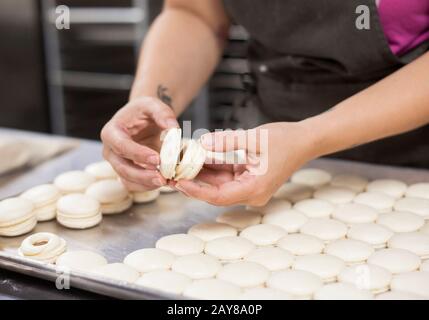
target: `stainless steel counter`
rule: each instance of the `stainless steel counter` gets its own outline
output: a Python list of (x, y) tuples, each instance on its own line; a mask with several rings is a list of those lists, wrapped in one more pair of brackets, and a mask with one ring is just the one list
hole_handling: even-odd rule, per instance
[[(92, 250), (102, 253), (111, 262), (120, 262), (129, 253), (135, 250), (153, 246), (158, 238), (168, 234), (186, 232), (189, 227), (196, 223), (214, 219), (224, 208), (215, 207), (199, 201), (187, 198), (178, 193), (163, 195), (155, 202), (150, 204), (135, 206), (123, 214), (104, 217), (101, 225), (91, 229), (79, 231), (64, 228), (54, 221), (39, 223), (34, 232), (46, 231), (55, 233), (67, 240), (69, 250), (83, 249)], [(51, 181), (59, 173), (73, 169), (80, 169), (90, 163), (101, 159), (101, 144), (83, 140), (78, 148), (66, 154), (45, 163), (29, 171), (6, 184), (0, 191), (0, 199), (17, 194), (30, 187)], [(334, 160), (317, 160), (308, 165), (326, 169), (333, 173), (357, 173), (372, 179), (381, 177), (386, 178), (390, 177), (401, 179), (409, 183), (424, 181), (429, 181), (429, 171), (379, 166)], [(152, 290), (98, 278), (90, 277), (84, 274), (72, 274), (72, 286), (101, 294), (122, 298), (176, 298)], [(17, 257), (17, 249), (25, 236), (13, 238), (0, 238), (0, 266), (29, 275), (51, 280), (55, 279), (58, 274), (53, 266), (47, 266)], [(53, 283), (52, 290), (56, 290)]]

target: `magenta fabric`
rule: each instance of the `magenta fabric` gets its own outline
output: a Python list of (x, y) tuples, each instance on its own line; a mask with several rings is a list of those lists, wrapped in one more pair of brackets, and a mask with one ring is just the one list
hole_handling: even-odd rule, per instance
[(399, 56), (400, 56), (408, 52), (420, 44), (429, 39), (429, 0), (377, 0), (381, 23), (385, 34), (388, 40), (392, 52)]

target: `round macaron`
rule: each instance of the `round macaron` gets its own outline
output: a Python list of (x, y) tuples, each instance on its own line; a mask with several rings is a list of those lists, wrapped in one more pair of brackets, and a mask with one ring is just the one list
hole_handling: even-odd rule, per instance
[(322, 287), (323, 283), (320, 277), (310, 272), (299, 270), (286, 270), (272, 273), (267, 282), (267, 287), (278, 290), (283, 291), (289, 294), (295, 298), (302, 299), (311, 299), (314, 293)]
[(265, 215), (262, 220), (263, 223), (278, 226), (284, 230), (288, 233), (297, 233), (300, 229), (309, 219), (302, 213), (294, 209), (286, 209), (282, 211), (271, 212)]
[(396, 234), (390, 238), (388, 243), (388, 247), (393, 248), (403, 249), (412, 252), (417, 255), (422, 259), (429, 259), (429, 235), (424, 234), (420, 232), (410, 232), (408, 233), (404, 233)]
[(294, 256), (290, 253), (280, 248), (276, 247), (258, 247), (253, 250), (243, 258), (246, 262), (247, 261), (258, 263), (262, 265), (270, 271), (279, 271), (283, 269), (288, 269), (292, 264), (294, 260)]
[(242, 230), (250, 226), (258, 224), (261, 222), (261, 213), (256, 211), (243, 209), (233, 209), (223, 213), (216, 218), (216, 222), (223, 223), (230, 225), (238, 230)]
[(241, 230), (240, 236), (254, 243), (255, 245), (262, 246), (274, 245), (279, 240), (287, 234), (287, 233), (284, 229), (280, 227), (275, 225), (265, 224), (259, 224), (248, 227), (242, 231)]
[(297, 256), (313, 254), (317, 254), (323, 252), (325, 246), (323, 241), (316, 237), (309, 235), (303, 234), (297, 233), (299, 234), (290, 234), (284, 237), (278, 241), (277, 246)]
[(391, 283), (391, 289), (397, 291), (409, 293), (424, 297), (429, 300), (429, 272), (415, 271), (413, 272), (403, 273), (394, 276)]
[(415, 183), (417, 184), (410, 185), (407, 190), (405, 196), (406, 194), (406, 197), (416, 198), (420, 198), (429, 200), (429, 183)]
[(372, 293), (369, 291), (360, 289), (355, 286), (351, 284), (345, 283), (334, 283), (332, 284), (328, 284), (319, 289), (314, 295), (314, 300), (371, 300), (374, 298)]
[(353, 201), (356, 203), (369, 206), (381, 212), (390, 212), (395, 204), (395, 198), (383, 193), (377, 192), (366, 192), (358, 194)]
[(117, 174), (109, 162), (105, 161), (102, 161), (90, 164), (86, 167), (84, 171), (93, 176), (96, 180), (111, 179), (115, 179), (119, 176)]
[(395, 198), (401, 198), (405, 193), (407, 189), (407, 185), (403, 182), (398, 180), (392, 179), (379, 179), (371, 182), (367, 185), (367, 191), (372, 192), (379, 192)]
[(396, 202), (394, 206), (395, 210), (400, 211), (412, 212), (420, 216), (425, 219), (429, 219), (429, 199), (417, 198), (406, 197), (401, 199), (400, 199)]
[(337, 277), (342, 270), (345, 266), (344, 261), (334, 256), (327, 254), (311, 254), (313, 255), (297, 256), (293, 264), (293, 269), (305, 271), (310, 272), (319, 276), (325, 283), (330, 282), (336, 281)]
[(34, 206), (32, 202), (26, 199), (22, 198), (11, 198), (0, 201), (0, 236), (6, 236), (10, 237), (22, 235), (27, 233), (34, 229), (37, 223), (37, 218), (34, 212)]
[(171, 269), (174, 271), (185, 275), (192, 279), (202, 279), (213, 278), (221, 271), (222, 265), (219, 260), (211, 256), (201, 253), (197, 253), (178, 257), (173, 261)]
[(344, 238), (347, 232), (347, 226), (343, 223), (339, 221), (331, 219), (318, 218), (314, 218), (308, 220), (300, 229), (301, 233), (313, 236), (318, 238), (325, 242), (328, 242), (342, 238)]
[(90, 185), (86, 190), (85, 194), (95, 199), (100, 203), (101, 207), (101, 212), (104, 214), (115, 214), (124, 212), (132, 206), (133, 200), (124, 186), (119, 180), (115, 179), (105, 179), (96, 182)]
[(393, 274), (415, 271), (419, 268), (421, 262), (419, 257), (415, 254), (409, 251), (403, 249), (389, 248), (387, 249), (383, 249), (375, 252), (368, 258), (368, 263), (382, 267), (388, 270)]
[(48, 263), (55, 263), (58, 257), (66, 251), (66, 241), (55, 234), (44, 232), (36, 233), (23, 240), (19, 249), (19, 254), (24, 257), (36, 260), (41, 262)]
[(306, 185), (289, 182), (287, 182), (280, 187), (276, 192), (273, 197), (277, 199), (281, 199), (289, 201), (293, 203), (299, 202), (299, 201), (311, 198), (313, 194), (314, 189)]
[(263, 266), (257, 263), (248, 261), (241, 261), (224, 265), (219, 271), (217, 275), (218, 279), (232, 283), (240, 287), (245, 288), (254, 287), (264, 285), (270, 274), (269, 270)]
[(360, 192), (364, 191), (368, 183), (368, 179), (364, 177), (358, 175), (348, 174), (340, 174), (334, 176), (331, 182), (332, 187), (333, 186), (338, 187), (348, 188), (356, 192)]
[(101, 207), (98, 201), (84, 194), (75, 193), (73, 194), (65, 195), (58, 200), (57, 205), (57, 221), (62, 225), (68, 228), (75, 229), (85, 229), (93, 227), (99, 224), (102, 219)]
[(85, 250), (78, 250), (66, 252), (59, 256), (56, 262), (56, 266), (63, 267), (71, 269), (73, 271), (87, 272), (93, 269), (107, 264), (107, 260), (101, 255), (97, 253), (91, 251)]
[(292, 204), (288, 201), (283, 199), (278, 199), (272, 198), (265, 206), (259, 207), (250, 207), (251, 210), (257, 211), (264, 215), (266, 214), (280, 212), (291, 208)]
[(175, 272), (170, 270), (157, 270), (159, 271), (154, 271), (143, 274), (135, 283), (142, 286), (158, 290), (172, 294), (182, 294), (187, 286), (191, 284), (191, 279), (185, 275), (180, 273)]
[(397, 233), (412, 232), (418, 230), (423, 226), (425, 222), (422, 217), (410, 212), (400, 211), (395, 211), (390, 213), (380, 214), (377, 220), (377, 224), (381, 225)]
[(224, 223), (214, 222), (205, 222), (207, 223), (202, 223), (194, 225), (188, 230), (188, 234), (195, 236), (206, 242), (212, 240), (219, 238), (232, 236), (236, 236), (238, 233), (237, 229), (229, 225)]
[(62, 194), (79, 193), (84, 193), (85, 191), (91, 184), (95, 182), (95, 178), (91, 175), (84, 171), (74, 170), (76, 171), (71, 171), (63, 173), (56, 177), (54, 181), (54, 184)]
[(306, 185), (315, 188), (317, 188), (327, 184), (332, 180), (332, 175), (328, 172), (324, 170), (315, 168), (307, 168), (299, 170), (292, 175), (290, 180), (294, 183)]
[(341, 259), (348, 265), (360, 264), (365, 262), (372, 254), (374, 252), (374, 248), (370, 245), (364, 242), (356, 240), (346, 239), (341, 239), (332, 242), (326, 246), (325, 251), (326, 253), (337, 257)]
[(194, 236), (187, 234), (172, 234), (163, 237), (158, 240), (155, 245), (157, 249), (161, 249), (169, 252), (177, 256), (180, 256), (192, 254), (197, 254), (203, 252), (204, 248), (204, 241)]
[(173, 263), (175, 256), (171, 253), (167, 251), (161, 249), (151, 248), (145, 248), (132, 252), (125, 257), (123, 263), (132, 267), (141, 273), (149, 272), (159, 270), (166, 270), (170, 269)]
[(378, 216), (377, 210), (365, 205), (354, 203), (350, 203), (346, 204), (342, 204), (337, 206), (332, 214), (332, 217), (344, 223), (351, 225), (351, 224), (368, 223), (375, 222)]
[(133, 192), (133, 199), (134, 203), (140, 204), (152, 202), (156, 200), (159, 196), (160, 195), (160, 191), (159, 189), (155, 189), (153, 190), (147, 190), (143, 191)]
[(234, 260), (241, 259), (250, 253), (256, 246), (250, 241), (242, 237), (234, 236), (236, 237), (224, 237), (215, 239), (207, 242), (204, 249), (205, 253), (213, 256), (221, 260)]
[(388, 291), (390, 283), (392, 279), (392, 274), (386, 269), (375, 265), (365, 264), (361, 264), (347, 267), (341, 271), (338, 277), (338, 281), (351, 284), (355, 286), (360, 289), (368, 290), (375, 294), (377, 294)]
[(393, 236), (393, 232), (389, 229), (381, 225), (373, 223), (365, 223), (363, 224), (358, 224), (352, 225), (349, 229), (347, 233), (347, 238), (362, 241), (371, 245), (375, 249), (381, 249), (386, 247), (389, 239)]
[(344, 204), (352, 202), (356, 195), (356, 193), (352, 190), (348, 188), (329, 186), (331, 185), (327, 186), (324, 186), (317, 190), (314, 194), (314, 198), (323, 200), (328, 201), (334, 204)]
[(298, 202), (294, 205), (294, 209), (304, 214), (309, 218), (329, 218), (334, 211), (335, 205), (328, 201), (319, 199), (306, 199)]
[(270, 288), (260, 287), (262, 288), (252, 288), (244, 290), (244, 292), (239, 296), (239, 300), (291, 300), (294, 298), (293, 297), (285, 292), (278, 290)]
[(33, 203), (34, 207), (34, 213), (36, 216), (38, 221), (48, 221), (54, 219), (56, 216), (56, 201), (60, 198), (61, 194), (55, 186), (51, 184), (44, 184), (32, 188), (21, 194), (22, 198), (29, 200)]
[(202, 279), (200, 280), (196, 280), (186, 286), (184, 290), (183, 295), (188, 298), (208, 300), (236, 300), (240, 295), (242, 291), (239, 286), (233, 284), (219, 279)]

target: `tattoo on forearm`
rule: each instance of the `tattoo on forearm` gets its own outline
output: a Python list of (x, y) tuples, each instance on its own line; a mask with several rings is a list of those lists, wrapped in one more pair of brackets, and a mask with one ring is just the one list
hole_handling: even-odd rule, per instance
[(157, 89), (157, 95), (160, 100), (169, 106), (172, 107), (172, 99), (170, 95), (169, 96), (167, 87), (163, 86), (164, 85), (159, 85)]

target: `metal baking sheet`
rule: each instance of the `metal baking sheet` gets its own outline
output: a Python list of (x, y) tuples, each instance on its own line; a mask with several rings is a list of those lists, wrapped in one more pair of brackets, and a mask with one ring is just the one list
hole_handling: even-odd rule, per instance
[[(193, 225), (200, 222), (212, 220), (226, 208), (215, 207), (199, 201), (188, 198), (178, 193), (162, 195), (153, 203), (135, 206), (123, 214), (104, 217), (102, 222), (99, 226), (86, 230), (73, 230), (64, 228), (54, 221), (39, 223), (33, 232), (51, 232), (57, 234), (66, 240), (70, 251), (80, 249), (96, 251), (104, 255), (110, 263), (115, 262), (121, 262), (128, 253), (138, 249), (154, 246), (157, 239), (165, 235), (175, 233), (184, 233)], [(380, 178), (397, 178), (409, 183), (429, 181), (429, 170), (419, 170), (370, 165), (352, 162), (333, 160), (316, 160), (308, 166), (326, 169), (333, 173), (354, 173), (363, 175), (371, 179)], [(96, 277), (86, 274), (71, 272), (71, 286), (97, 293), (118, 298), (131, 299), (180, 299), (179, 296), (169, 295), (158, 291)], [(98, 159), (100, 148), (99, 144), (89, 144), (71, 154), (45, 164), (46, 168), (39, 168), (28, 174), (19, 181), (21, 190), (17, 190), (17, 186), (9, 186), (7, 193), (14, 189), (17, 193), (22, 191), (26, 188), (52, 180), (55, 175), (61, 172), (72, 169), (81, 169), (84, 165)], [(53, 281), (59, 276), (54, 266), (46, 265), (19, 257), (16, 252), (22, 241), (27, 235), (19, 237), (9, 238), (0, 237), (0, 267), (33, 276)], [(0, 192), (0, 197), (5, 198), (4, 193)]]

